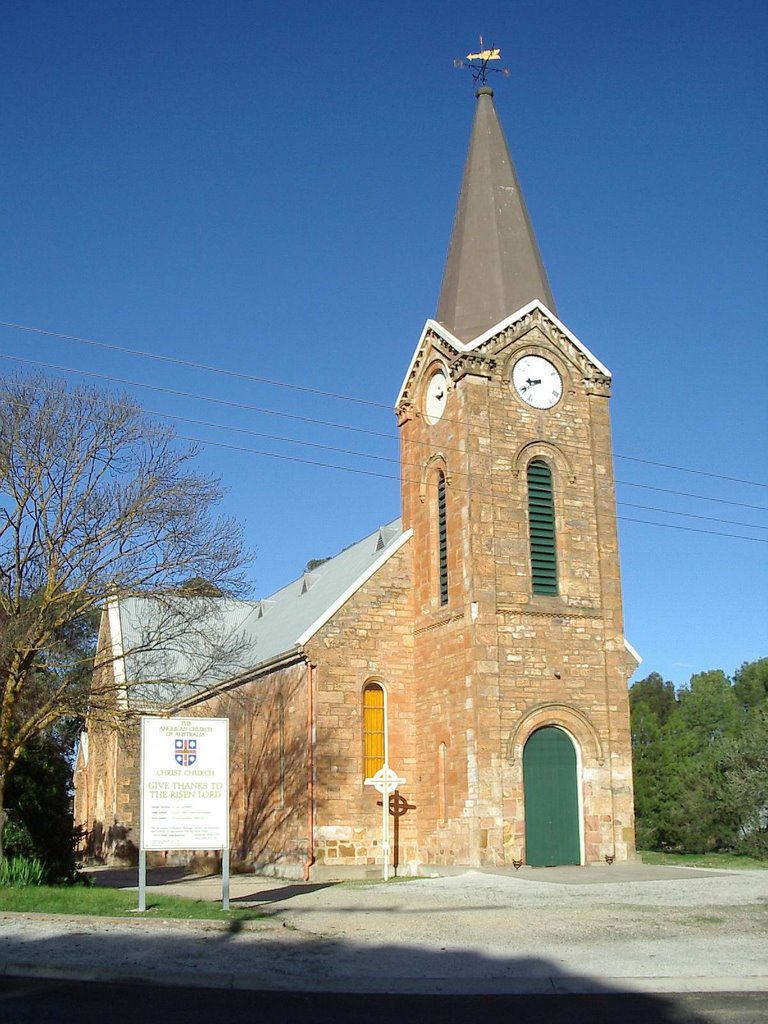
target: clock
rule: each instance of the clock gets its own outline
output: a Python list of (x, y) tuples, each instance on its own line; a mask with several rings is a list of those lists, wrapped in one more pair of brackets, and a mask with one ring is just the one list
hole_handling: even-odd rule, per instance
[(551, 362), (542, 356), (530, 354), (521, 358), (515, 363), (512, 373), (512, 382), (516, 392), (524, 402), (534, 408), (545, 410), (553, 407), (562, 397), (563, 383), (559, 372)]
[(425, 417), (429, 425), (434, 425), (439, 421), (443, 414), (447, 398), (448, 388), (448, 380), (443, 370), (438, 370), (431, 377), (427, 385), (424, 407)]

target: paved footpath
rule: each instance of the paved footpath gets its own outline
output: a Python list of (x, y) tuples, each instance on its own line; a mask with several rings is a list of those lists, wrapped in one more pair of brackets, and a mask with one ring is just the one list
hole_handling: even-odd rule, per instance
[[(768, 992), (768, 871), (729, 872), (631, 865), (610, 867), (530, 869), (511, 874), (469, 873), (383, 884), (359, 883), (306, 885), (250, 876), (232, 878), (233, 905), (260, 907), (266, 917), (249, 923), (160, 921), (149, 916), (129, 920), (0, 914), (0, 972), (9, 976), (125, 981), (136, 980), (175, 985), (291, 991), (434, 993), (721, 992)], [(170, 871), (150, 875), (149, 904), (153, 890), (210, 900), (220, 899), (220, 878), (179, 879)], [(135, 874), (102, 871), (98, 882), (134, 887)]]

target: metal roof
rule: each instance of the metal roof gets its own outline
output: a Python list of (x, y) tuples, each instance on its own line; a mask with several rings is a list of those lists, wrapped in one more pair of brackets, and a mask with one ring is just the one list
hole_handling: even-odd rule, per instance
[(494, 106), (492, 89), (484, 87), (477, 91), (477, 106), (435, 319), (462, 341), (470, 341), (534, 299), (540, 299), (549, 310), (556, 312), (554, 301), (514, 166)]
[(399, 518), (357, 542), (261, 601), (237, 601), (224, 598), (172, 597), (132, 597), (119, 600), (118, 607), (128, 700), (135, 707), (159, 707), (174, 703), (245, 673), (292, 651), (296, 651), (411, 537), (411, 530), (404, 533)]

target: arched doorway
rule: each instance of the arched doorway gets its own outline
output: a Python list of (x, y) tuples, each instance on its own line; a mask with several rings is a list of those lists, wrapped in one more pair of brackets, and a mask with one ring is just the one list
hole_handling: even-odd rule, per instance
[(548, 726), (536, 730), (529, 738), (523, 752), (523, 774), (525, 813), (526, 863), (535, 866), (548, 866), (568, 864), (580, 864), (580, 831), (576, 749), (568, 734), (558, 727)]

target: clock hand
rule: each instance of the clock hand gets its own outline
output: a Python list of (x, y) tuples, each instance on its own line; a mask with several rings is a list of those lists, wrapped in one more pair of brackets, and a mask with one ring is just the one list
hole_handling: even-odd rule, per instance
[(542, 383), (541, 379), (537, 380), (526, 379), (526, 385), (521, 388), (520, 391), (521, 394), (529, 389), (534, 386)]

